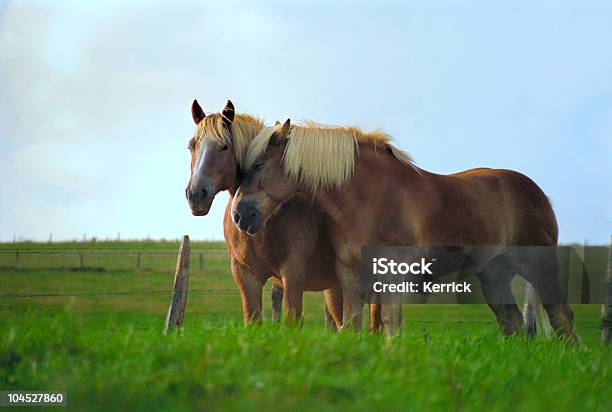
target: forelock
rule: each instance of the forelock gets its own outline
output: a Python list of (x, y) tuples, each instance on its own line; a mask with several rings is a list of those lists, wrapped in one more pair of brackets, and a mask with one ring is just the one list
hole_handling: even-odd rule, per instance
[(249, 145), (247, 150), (244, 165), (244, 169), (249, 172), (253, 167), (255, 163), (263, 157), (266, 150), (269, 144), (271, 138), (277, 130), (280, 130), (281, 126), (279, 125), (272, 126), (266, 127), (253, 139)]
[(230, 136), (230, 131), (225, 124), (222, 114), (214, 113), (206, 116), (198, 125), (194, 137), (197, 142), (203, 139), (211, 140), (220, 145), (229, 144), (231, 135), (237, 164), (243, 169), (247, 148), (252, 139), (264, 128), (264, 123), (259, 119), (253, 116), (246, 114), (236, 114), (233, 122), (231, 126), (231, 134)]

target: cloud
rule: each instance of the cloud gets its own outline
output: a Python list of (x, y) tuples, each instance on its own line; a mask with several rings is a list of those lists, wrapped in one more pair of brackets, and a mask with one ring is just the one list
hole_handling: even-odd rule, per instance
[[(56, 238), (80, 238), (83, 232), (100, 236), (154, 236), (177, 237), (189, 231), (197, 238), (221, 238), (221, 222), (227, 197), (216, 199), (210, 217), (191, 218), (182, 193), (189, 175), (186, 142), (194, 131), (188, 105), (196, 96), (207, 111), (218, 111), (229, 97), (240, 111), (252, 112), (270, 121), (287, 117), (384, 128), (424, 167), (441, 174), (475, 166), (500, 166), (518, 169), (531, 175), (554, 200), (566, 240), (607, 239), (603, 222), (610, 222), (609, 190), (599, 166), (610, 152), (609, 123), (612, 59), (606, 42), (612, 32), (605, 18), (606, 5), (570, 3), (562, 7), (547, 3), (523, 8), (490, 2), (470, 6), (445, 3), (414, 2), (408, 5), (370, 3), (352, 7), (303, 3), (223, 3), (79, 2), (7, 2), (0, 12), (0, 170), (0, 240), (10, 240), (13, 232), (44, 240), (53, 231)], [(581, 182), (584, 201), (577, 205), (567, 193), (567, 182)], [(564, 167), (573, 161), (579, 168)]]
[[(230, 89), (225, 83), (214, 81), (214, 66), (226, 64), (227, 78), (238, 79), (235, 49), (244, 46), (249, 48), (241, 58), (250, 59), (263, 47), (270, 33), (264, 24), (255, 32), (246, 33), (263, 18), (260, 12), (249, 7), (234, 9), (208, 9), (196, 3), (171, 6), (167, 4), (126, 5), (113, 3), (104, 6), (73, 3), (35, 5), (15, 2), (8, 4), (1, 17), (0, 34), (0, 52), (5, 63), (0, 67), (0, 101), (5, 102), (0, 113), (0, 176), (5, 194), (0, 199), (0, 239), (9, 240), (14, 233), (43, 240), (53, 231), (55, 239), (80, 237), (82, 232), (103, 236), (114, 236), (120, 230), (126, 236), (141, 237), (146, 235), (176, 237), (203, 222), (190, 217), (183, 190), (188, 178), (188, 155), (185, 145), (193, 132), (189, 111), (190, 100), (207, 90), (204, 102), (214, 101), (221, 105)], [(202, 229), (194, 238), (220, 238), (225, 197), (221, 195)], [(224, 30), (231, 30), (233, 35), (226, 38)], [(206, 110), (217, 110), (209, 103)]]

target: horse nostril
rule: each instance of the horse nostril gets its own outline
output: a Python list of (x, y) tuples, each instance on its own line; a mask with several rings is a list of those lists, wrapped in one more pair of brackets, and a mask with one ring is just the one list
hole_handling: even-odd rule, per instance
[(187, 200), (191, 200), (191, 194), (188, 186), (187, 188), (186, 186), (185, 191), (185, 195)]
[(206, 199), (207, 195), (207, 190), (205, 189), (201, 189), (201, 199)]
[(238, 224), (236, 223), (238, 223), (240, 219), (240, 215), (236, 212), (233, 213), (233, 217), (234, 223)]

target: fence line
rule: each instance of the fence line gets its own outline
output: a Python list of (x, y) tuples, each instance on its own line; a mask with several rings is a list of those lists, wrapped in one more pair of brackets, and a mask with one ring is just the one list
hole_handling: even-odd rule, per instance
[[(157, 250), (145, 249), (115, 249), (108, 251), (105, 249), (76, 249), (56, 250), (34, 249), (0, 249), (0, 254), (38, 254), (61, 255), (76, 255), (80, 254), (89, 255), (128, 255), (135, 256), (140, 253), (147, 255), (176, 255), (176, 251), (167, 250), (161, 249)], [(217, 254), (228, 255), (227, 250), (223, 248), (212, 248), (206, 249), (194, 250), (194, 253), (207, 254)]]
[[(131, 296), (154, 295), (169, 295), (173, 291), (169, 289), (167, 290), (132, 291), (120, 291), (98, 292), (75, 291), (75, 292), (48, 293), (34, 294), (12, 294), (0, 295), (0, 299), (25, 298), (35, 298), (58, 297), (81, 296)], [(188, 293), (213, 294), (239, 294), (239, 290), (227, 289), (190, 289)]]
[[(68, 267), (72, 270), (77, 269), (81, 271), (107, 269), (121, 269), (135, 268), (136, 272), (149, 269), (153, 269), (150, 264), (145, 263), (148, 258), (170, 259), (176, 257), (176, 251), (168, 249), (143, 249), (133, 248), (97, 249), (77, 248), (57, 250), (41, 249), (0, 249), (0, 270), (17, 270), (26, 269), (49, 270)], [(193, 251), (193, 258), (197, 260), (199, 272), (203, 272), (205, 256), (221, 258), (229, 256), (225, 248), (206, 248)], [(115, 264), (101, 264), (96, 261), (95, 266), (87, 266), (88, 261), (93, 258), (112, 259)], [(30, 259), (48, 255), (52, 260), (45, 265), (40, 262), (30, 263)], [(10, 263), (10, 254), (14, 254), (14, 264)], [(58, 259), (66, 258), (65, 262), (58, 261)], [(134, 260), (125, 260), (129, 258)]]

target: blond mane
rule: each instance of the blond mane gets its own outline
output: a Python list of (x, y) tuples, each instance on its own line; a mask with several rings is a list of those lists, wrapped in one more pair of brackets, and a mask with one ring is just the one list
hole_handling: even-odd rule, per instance
[[(283, 169), (285, 174), (307, 190), (313, 192), (320, 188), (327, 189), (340, 186), (350, 179), (354, 173), (355, 157), (358, 153), (360, 144), (372, 144), (376, 147), (380, 147), (388, 149), (394, 157), (412, 167), (414, 166), (409, 155), (391, 144), (391, 137), (387, 134), (378, 130), (366, 132), (356, 127), (342, 127), (321, 125), (307, 120), (303, 125), (296, 125), (292, 126), (283, 157)], [(281, 129), (282, 125), (278, 125), (265, 128), (253, 139), (248, 148), (244, 165), (246, 170), (250, 170), (253, 166), (263, 155), (274, 132)]]
[[(248, 146), (251, 141), (264, 127), (264, 123), (259, 119), (253, 116), (246, 114), (240, 114), (236, 113), (231, 126), (232, 130), (234, 152), (239, 167), (243, 167)], [(229, 135), (223, 121), (223, 115), (218, 113), (208, 114), (198, 125), (194, 137), (198, 141), (202, 139), (210, 139), (221, 145), (228, 143)]]

